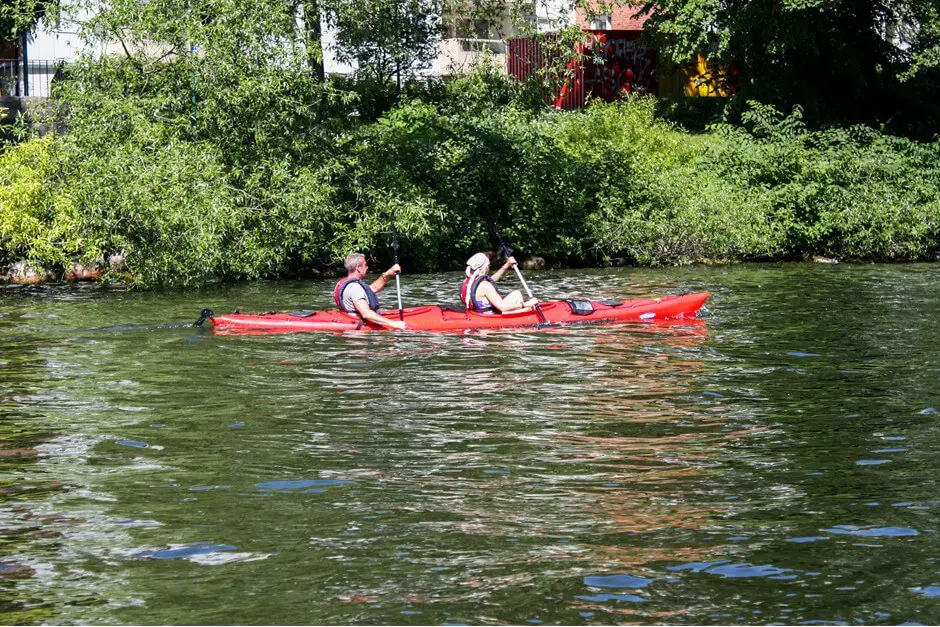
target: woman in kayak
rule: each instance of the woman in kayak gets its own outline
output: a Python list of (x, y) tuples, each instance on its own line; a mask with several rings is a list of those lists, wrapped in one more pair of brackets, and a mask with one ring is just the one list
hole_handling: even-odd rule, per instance
[(379, 313), (379, 304), (376, 293), (381, 291), (387, 285), (388, 278), (401, 272), (400, 266), (395, 264), (370, 284), (365, 283), (364, 278), (368, 271), (368, 265), (364, 255), (357, 253), (351, 253), (345, 258), (344, 265), (348, 275), (338, 282), (334, 290), (334, 299), (337, 305), (342, 311), (353, 314), (358, 314), (363, 320), (377, 325), (399, 330), (404, 330), (406, 326), (405, 322), (388, 319)]
[(538, 303), (538, 299), (533, 298), (526, 302), (519, 290), (514, 290), (504, 297), (498, 291), (496, 284), (504, 275), (506, 271), (516, 265), (516, 260), (510, 256), (503, 265), (492, 276), (488, 275), (490, 268), (490, 261), (486, 254), (479, 252), (472, 256), (467, 262), (465, 273), (466, 277), (460, 289), (461, 299), (467, 309), (487, 314), (515, 312), (532, 307)]

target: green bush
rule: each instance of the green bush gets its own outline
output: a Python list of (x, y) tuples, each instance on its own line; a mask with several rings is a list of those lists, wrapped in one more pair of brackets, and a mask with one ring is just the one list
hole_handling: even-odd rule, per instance
[[(335, 123), (330, 134), (279, 135), (272, 117), (234, 134), (200, 123), (199, 132), (143, 97), (107, 100), (93, 116), (80, 98), (71, 110), (69, 133), (30, 140), (0, 153), (0, 259), (5, 265), (24, 258), (54, 267), (122, 252), (136, 286), (195, 285), (216, 277), (232, 279), (282, 275), (337, 264), (350, 249), (366, 250), (388, 262), (390, 234), (404, 236), (402, 252), (409, 271), (458, 269), (470, 251), (495, 248), (491, 220), (521, 256), (537, 254), (558, 265), (606, 264), (615, 260), (641, 264), (805, 258), (814, 254), (861, 260), (919, 260), (936, 258), (940, 236), (940, 145), (916, 143), (860, 127), (808, 132), (796, 110), (788, 116), (756, 103), (742, 115), (742, 125), (718, 125), (694, 135), (656, 117), (654, 100), (640, 97), (571, 112), (539, 111), (503, 102), (498, 88), (491, 105), (458, 106), (423, 98), (395, 106), (375, 120)], [(499, 85), (499, 79), (477, 74), (445, 98)], [(285, 128), (296, 134), (304, 125), (293, 119)]]
[(23, 258), (43, 265), (58, 267), (65, 266), (74, 256), (97, 257), (98, 251), (84, 239), (75, 207), (70, 196), (60, 191), (55, 182), (59, 174), (57, 162), (56, 145), (50, 136), (9, 147), (0, 154), (0, 264), (7, 265)]
[(655, 118), (652, 99), (642, 98), (616, 104), (597, 106), (580, 113), (559, 118), (559, 148), (580, 162), (582, 194), (589, 190), (588, 206), (582, 211), (590, 228), (581, 251), (603, 261), (615, 257), (642, 264), (679, 263), (705, 259), (725, 260), (772, 256), (777, 243), (764, 216), (740, 197), (732, 194), (728, 184), (704, 166), (704, 155), (711, 138), (689, 135)]
[(935, 257), (940, 233), (940, 143), (925, 144), (886, 135), (865, 127), (810, 132), (803, 126), (799, 110), (786, 117), (770, 107), (754, 104), (744, 116), (745, 126), (718, 125), (711, 129), (719, 139), (704, 166), (718, 173), (770, 217), (785, 235), (785, 256), (796, 257), (818, 254), (858, 260), (910, 261)]
[(208, 277), (225, 274), (229, 268), (228, 253), (225, 244), (239, 225), (241, 215), (215, 149), (202, 143), (181, 141), (164, 136), (160, 129), (141, 125), (127, 141), (112, 145), (97, 145), (95, 151), (86, 154), (85, 147), (66, 142), (67, 187), (76, 206), (81, 209), (80, 220), (88, 240), (95, 249), (108, 253), (122, 252), (134, 280), (141, 286), (172, 284), (187, 285), (203, 281)]

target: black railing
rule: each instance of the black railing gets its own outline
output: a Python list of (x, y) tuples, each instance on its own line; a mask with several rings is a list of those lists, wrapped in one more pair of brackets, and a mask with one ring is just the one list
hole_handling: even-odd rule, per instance
[(29, 60), (24, 64), (22, 59), (0, 59), (0, 97), (38, 97), (45, 98), (50, 96), (53, 82), (62, 67), (62, 61), (42, 60)]

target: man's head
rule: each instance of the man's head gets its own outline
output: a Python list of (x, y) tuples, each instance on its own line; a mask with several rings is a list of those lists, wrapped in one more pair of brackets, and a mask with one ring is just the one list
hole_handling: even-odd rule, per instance
[(355, 275), (359, 278), (365, 277), (368, 267), (364, 254), (354, 252), (347, 255), (344, 261), (344, 266), (348, 276)]

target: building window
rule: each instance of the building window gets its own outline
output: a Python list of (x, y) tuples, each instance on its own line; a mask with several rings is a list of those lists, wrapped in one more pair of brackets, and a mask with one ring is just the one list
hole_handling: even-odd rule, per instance
[(589, 28), (592, 30), (609, 30), (612, 28), (611, 15), (598, 15), (593, 17), (592, 17), (589, 23)]

